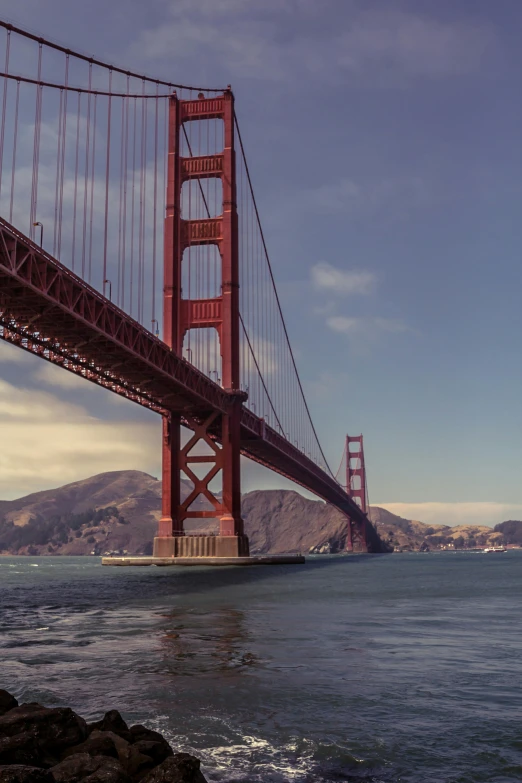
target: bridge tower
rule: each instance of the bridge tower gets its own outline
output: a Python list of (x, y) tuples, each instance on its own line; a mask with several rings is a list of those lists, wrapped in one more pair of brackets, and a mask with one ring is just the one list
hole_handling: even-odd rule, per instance
[[(358, 436), (346, 436), (345, 452), (346, 456), (346, 491), (366, 515), (368, 511), (367, 487), (363, 441), (362, 434)], [(346, 549), (351, 552), (355, 550), (367, 552), (366, 522), (356, 522), (349, 517)], [(354, 448), (350, 449), (352, 443)]]
[[(201, 93), (197, 100), (180, 100), (175, 93), (170, 97), (164, 259), (164, 341), (177, 355), (182, 356), (184, 335), (191, 329), (214, 328), (218, 333), (222, 363), (222, 385), (229, 395), (229, 405), (226, 414), (211, 410), (196, 419), (188, 415), (182, 417), (194, 432), (185, 445), (181, 445), (181, 416), (172, 414), (163, 418), (162, 514), (154, 544), (154, 556), (161, 557), (202, 555), (224, 557), (245, 556), (249, 554), (248, 539), (244, 534), (241, 509), (240, 468), (240, 420), (242, 403), (247, 397), (240, 387), (239, 255), (235, 149), (234, 98), (230, 88), (225, 93), (208, 98)], [(184, 250), (199, 245), (216, 245), (221, 258), (221, 294), (211, 299), (187, 299), (182, 297), (182, 270)], [(181, 212), (183, 183), (191, 181), (200, 181), (206, 178), (221, 178), (223, 197), (222, 213), (216, 217), (183, 220)], [(211, 155), (182, 157), (180, 141), (184, 123), (219, 119), (224, 123), (224, 151)], [(216, 518), (220, 520), (219, 536), (185, 535), (184, 524), (186, 519)], [(183, 472), (195, 487), (183, 502), (180, 495), (180, 481)], [(217, 499), (209, 485), (220, 471), (222, 476), (222, 497)], [(201, 495), (213, 506), (212, 510), (202, 510), (192, 506)], [(197, 465), (209, 467), (202, 478), (192, 469)], [(205, 444), (205, 455), (193, 451), (198, 445)]]

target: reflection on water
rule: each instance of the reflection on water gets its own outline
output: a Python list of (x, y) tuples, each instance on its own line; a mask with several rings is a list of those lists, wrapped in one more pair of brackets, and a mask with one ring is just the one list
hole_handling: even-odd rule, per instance
[(95, 558), (0, 558), (0, 683), (25, 701), (70, 705), (90, 720), (109, 708), (119, 708), (130, 722), (146, 723), (164, 733), (177, 749), (191, 750), (202, 758), (208, 781), (255, 783), (359, 781), (388, 783), (513, 783), (522, 779), (520, 735), (520, 697), (514, 685), (522, 679), (522, 553), (510, 552), (498, 559), (455, 554), (311, 559), (308, 565), (251, 569), (103, 569)]
[(251, 637), (247, 631), (244, 612), (230, 607), (220, 607), (210, 613), (201, 608), (179, 608), (161, 616), (163, 630), (160, 637), (161, 650), (167, 672), (172, 675), (197, 676), (218, 674), (222, 675), (237, 676), (247, 667), (254, 667), (259, 661), (258, 655), (250, 649)]

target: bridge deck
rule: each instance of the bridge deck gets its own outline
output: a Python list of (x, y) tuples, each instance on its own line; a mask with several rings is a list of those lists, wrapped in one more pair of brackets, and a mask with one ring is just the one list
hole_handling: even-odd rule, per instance
[[(213, 411), (227, 412), (231, 403), (231, 395), (174, 352), (165, 344), (123, 311), (0, 217), (0, 337), (158, 413), (170, 411), (195, 419), (205, 418)], [(366, 521), (365, 515), (336, 481), (284, 437), (243, 406), (241, 422), (241, 449), (243, 454), (310, 490), (352, 517), (354, 521)]]

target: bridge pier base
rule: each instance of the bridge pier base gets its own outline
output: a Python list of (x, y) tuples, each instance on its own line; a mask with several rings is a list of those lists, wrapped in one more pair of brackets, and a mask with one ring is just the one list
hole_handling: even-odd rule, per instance
[(154, 537), (153, 557), (157, 558), (180, 557), (186, 558), (201, 557), (227, 558), (240, 557), (249, 557), (249, 544), (248, 537), (244, 535), (232, 535), (228, 536), (214, 535), (186, 535), (182, 536), (174, 536)]

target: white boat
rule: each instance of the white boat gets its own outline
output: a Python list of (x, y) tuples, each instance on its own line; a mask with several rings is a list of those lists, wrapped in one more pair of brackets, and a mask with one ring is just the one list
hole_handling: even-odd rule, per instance
[(502, 547), (489, 547), (491, 548), (487, 548), (483, 549), (483, 553), (485, 553), (506, 552), (507, 550), (506, 548)]

